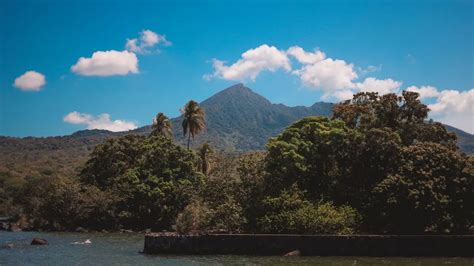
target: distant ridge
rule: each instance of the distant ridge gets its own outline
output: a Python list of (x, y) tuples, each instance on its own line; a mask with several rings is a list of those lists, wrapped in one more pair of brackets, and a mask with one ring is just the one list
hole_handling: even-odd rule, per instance
[[(303, 106), (289, 107), (283, 104), (274, 104), (264, 97), (256, 93), (249, 88), (240, 83), (223, 90), (200, 103), (206, 113), (207, 130), (202, 134), (197, 136), (191, 145), (196, 146), (208, 141), (219, 149), (230, 151), (241, 151), (263, 149), (269, 137), (275, 136), (292, 123), (304, 117), (314, 115), (330, 116), (332, 111), (332, 103), (318, 102), (309, 107)], [(31, 137), (26, 138), (0, 137), (0, 149), (4, 152), (27, 151), (32, 149), (36, 151), (44, 149), (69, 150), (78, 149), (82, 151), (90, 151), (94, 145), (103, 142), (106, 138), (121, 136), (128, 134), (137, 134), (144, 135), (150, 132), (150, 126), (146, 126), (127, 132), (112, 132), (105, 130), (81, 130), (67, 136), (39, 138)], [(474, 153), (474, 135), (453, 127), (447, 126), (448, 131), (453, 132), (458, 136), (458, 142), (462, 151), (470, 154)], [(181, 127), (182, 117), (172, 118), (172, 123), (175, 141), (185, 143)]]

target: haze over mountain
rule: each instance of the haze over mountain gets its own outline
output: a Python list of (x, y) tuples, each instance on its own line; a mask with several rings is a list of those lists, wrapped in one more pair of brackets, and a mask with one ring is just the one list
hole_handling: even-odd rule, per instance
[[(193, 147), (205, 142), (209, 142), (218, 149), (229, 151), (241, 151), (257, 149), (264, 149), (265, 144), (269, 138), (278, 134), (285, 127), (301, 118), (312, 115), (322, 115), (327, 116), (331, 114), (332, 103), (318, 102), (309, 107), (300, 106), (294, 107), (289, 107), (282, 104), (274, 104), (240, 83), (219, 92), (201, 103), (206, 113), (207, 130), (192, 142)], [(68, 136), (39, 138), (33, 137), (22, 138), (6, 137), (0, 137), (0, 174), (7, 172), (14, 175), (32, 174), (45, 171), (49, 171), (59, 175), (65, 175), (70, 174), (86, 160), (93, 147), (111, 137), (122, 136), (126, 134), (148, 134), (151, 126), (145, 126), (128, 132), (112, 132), (104, 130), (82, 130)], [(465, 132), (448, 126), (448, 130), (456, 133), (461, 150), (467, 153), (474, 153), (474, 135)], [(175, 140), (184, 144), (186, 140), (183, 136), (181, 127), (182, 117), (172, 119), (173, 132)]]

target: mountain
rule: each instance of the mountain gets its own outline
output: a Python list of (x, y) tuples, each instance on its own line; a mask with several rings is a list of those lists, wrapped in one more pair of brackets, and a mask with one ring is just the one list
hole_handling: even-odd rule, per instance
[[(301, 118), (312, 115), (322, 115), (327, 116), (331, 115), (332, 103), (319, 102), (309, 107), (300, 106), (290, 107), (280, 104), (275, 104), (241, 84), (238, 84), (221, 91), (201, 103), (206, 113), (207, 130), (192, 142), (194, 147), (207, 141), (219, 149), (230, 151), (238, 151), (258, 149), (263, 149), (269, 137), (275, 136), (291, 123)], [(151, 130), (149, 125), (127, 132), (112, 132), (104, 130), (82, 130), (68, 136), (40, 138), (32, 137), (22, 138), (0, 137), (0, 185), (2, 181), (2, 175), (24, 176), (37, 174), (52, 173), (59, 175), (68, 175), (74, 172), (87, 158), (94, 146), (105, 141), (106, 139), (130, 134), (148, 134)], [(458, 129), (447, 126), (448, 130), (457, 133), (459, 140), (459, 144), (462, 150), (468, 153), (474, 153), (474, 136)], [(181, 127), (182, 117), (172, 118), (172, 123), (175, 140), (184, 144), (185, 140)]]
[(466, 132), (457, 128), (447, 125), (445, 125), (446, 128), (448, 132), (452, 132), (456, 134), (457, 137), (458, 145), (462, 151), (468, 154), (474, 154), (474, 135)]
[[(273, 104), (262, 96), (257, 94), (242, 84), (237, 84), (220, 92), (209, 98), (201, 103), (202, 108), (205, 109), (207, 130), (204, 134), (198, 136), (193, 143), (197, 145), (207, 141), (220, 149), (227, 150), (242, 150), (263, 149), (269, 137), (275, 136), (291, 123), (306, 116), (315, 115), (331, 115), (332, 104), (328, 103), (316, 103), (310, 107), (299, 106), (297, 107), (289, 107), (282, 104)], [(181, 133), (182, 116), (172, 120), (176, 139), (184, 143), (185, 140)]]
[[(327, 116), (331, 114), (332, 104), (330, 103), (319, 102), (309, 107), (299, 106), (293, 107), (289, 107), (282, 104), (274, 104), (262, 96), (254, 92), (242, 84), (238, 84), (219, 92), (211, 97), (200, 103), (206, 114), (206, 122), (207, 130), (202, 134), (198, 135), (192, 143), (193, 146), (197, 146), (207, 141), (219, 149), (228, 151), (241, 150), (248, 150), (263, 149), (269, 137), (276, 136), (284, 128), (293, 122), (304, 117), (312, 115), (322, 115)], [(171, 120), (175, 140), (184, 144), (186, 140), (182, 133), (181, 123), (183, 118), (181, 116)], [(149, 125), (132, 131), (139, 134), (148, 134), (151, 129)]]

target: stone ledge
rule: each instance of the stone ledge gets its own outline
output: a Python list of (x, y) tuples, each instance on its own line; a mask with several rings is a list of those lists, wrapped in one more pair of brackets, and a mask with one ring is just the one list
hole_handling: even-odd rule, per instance
[(406, 257), (415, 256), (438, 257), (474, 257), (474, 235), (293, 235), (271, 234), (224, 234), (196, 235), (154, 234), (145, 234), (144, 254), (209, 255), (275, 255), (282, 255), (295, 250), (299, 250), (303, 256), (402, 256)]

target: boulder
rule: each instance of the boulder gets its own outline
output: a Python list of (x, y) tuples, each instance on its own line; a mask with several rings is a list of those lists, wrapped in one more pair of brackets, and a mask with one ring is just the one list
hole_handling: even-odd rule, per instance
[(283, 255), (286, 257), (290, 257), (301, 256), (301, 252), (299, 250), (296, 250), (289, 252)]
[(22, 231), (22, 230), (18, 224), (16, 223), (10, 223), (9, 227), (9, 231), (13, 232), (17, 232)]
[(7, 244), (3, 244), (1, 247), (1, 248), (6, 249), (11, 249), (15, 246), (14, 245), (13, 243), (5, 243)]
[(0, 222), (0, 230), (4, 230), (5, 231), (9, 229), (9, 225), (8, 222)]
[(86, 233), (89, 231), (82, 227), (77, 227), (75, 230), (75, 232)]
[(31, 241), (31, 245), (47, 245), (48, 243), (48, 241), (44, 239), (38, 238), (33, 238), (32, 243)]

